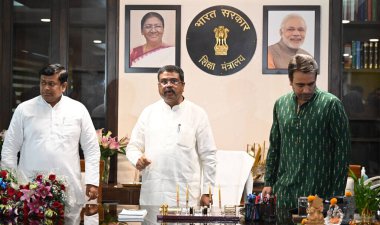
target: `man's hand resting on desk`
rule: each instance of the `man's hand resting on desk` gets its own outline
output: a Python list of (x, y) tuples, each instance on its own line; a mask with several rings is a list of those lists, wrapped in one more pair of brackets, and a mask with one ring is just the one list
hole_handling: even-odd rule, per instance
[(273, 187), (267, 186), (263, 188), (262, 191), (262, 196), (266, 196), (271, 194), (272, 192), (272, 188)]
[(136, 168), (140, 171), (144, 169), (150, 164), (151, 164), (151, 160), (147, 159), (145, 156), (141, 156), (138, 160), (136, 164)]

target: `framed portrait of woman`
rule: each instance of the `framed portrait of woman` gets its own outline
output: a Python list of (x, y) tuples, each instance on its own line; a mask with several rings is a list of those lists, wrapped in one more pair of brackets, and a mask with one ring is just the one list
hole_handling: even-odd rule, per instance
[(138, 73), (144, 73), (157, 72), (160, 67), (170, 64), (180, 66), (180, 26), (181, 24), (180, 5), (125, 5), (125, 72)]
[(288, 74), (288, 63), (293, 56), (297, 54), (307, 54), (312, 56), (319, 64), (320, 46), (320, 6), (294, 6), (289, 5), (285, 6), (264, 6), (263, 19), (263, 55), (262, 74)]

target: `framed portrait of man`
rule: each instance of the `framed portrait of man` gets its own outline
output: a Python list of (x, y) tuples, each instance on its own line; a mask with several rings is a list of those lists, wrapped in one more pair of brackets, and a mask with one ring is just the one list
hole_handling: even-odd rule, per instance
[(125, 72), (144, 73), (157, 72), (160, 67), (170, 64), (180, 66), (180, 26), (181, 24), (180, 5), (125, 5)]
[(320, 6), (264, 6), (263, 11), (263, 55), (262, 74), (288, 74), (288, 64), (291, 58), (296, 54), (307, 54), (313, 56), (319, 64), (320, 48)]

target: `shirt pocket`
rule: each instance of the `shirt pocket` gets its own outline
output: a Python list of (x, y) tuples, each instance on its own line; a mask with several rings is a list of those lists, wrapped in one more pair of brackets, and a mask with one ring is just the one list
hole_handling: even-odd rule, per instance
[(195, 132), (196, 132), (195, 128), (191, 126), (188, 124), (180, 124), (180, 126), (178, 128), (178, 132), (177, 145), (183, 149), (190, 149), (194, 148), (196, 140), (195, 136)]
[(63, 122), (63, 125), (62, 134), (64, 138), (72, 138), (79, 137), (80, 132), (81, 130), (80, 123), (80, 119), (74, 118), (65, 118)]

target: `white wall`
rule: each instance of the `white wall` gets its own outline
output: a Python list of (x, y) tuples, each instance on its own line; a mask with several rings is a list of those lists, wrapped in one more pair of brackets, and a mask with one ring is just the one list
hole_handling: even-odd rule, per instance
[[(216, 143), (219, 149), (234, 150), (245, 150), (247, 144), (268, 142), (269, 133), (272, 121), (272, 108), (275, 101), (279, 96), (291, 91), (287, 75), (274, 75), (262, 74), (261, 70), (262, 60), (263, 12), (263, 5), (281, 5), (286, 2), (275, 0), (240, 0), (230, 1), (222, 0), (218, 1), (206, 0), (199, 1), (189, 0), (161, 0), (160, 5), (181, 5), (181, 66), (185, 73), (186, 86), (184, 94), (186, 98), (203, 107), (208, 113), (213, 130)], [(227, 5), (238, 9), (248, 16), (256, 29), (257, 37), (257, 45), (255, 53), (249, 64), (237, 73), (227, 76), (213, 76), (202, 71), (193, 63), (187, 52), (185, 39), (188, 27), (193, 18), (205, 9), (217, 5)], [(142, 109), (160, 98), (157, 88), (157, 73), (124, 73), (124, 51), (125, 5), (157, 5), (157, 1), (151, 0), (120, 0), (120, 13), (119, 60), (119, 127), (118, 134), (122, 136), (130, 134)], [(321, 5), (321, 29), (320, 72), (317, 83), (319, 88), (327, 90), (328, 84), (328, 50), (329, 0), (311, 0), (307, 1), (295, 0), (288, 0), (285, 5)], [(118, 182), (125, 183), (132, 181), (135, 175), (133, 169), (123, 157), (119, 155), (118, 174)]]

